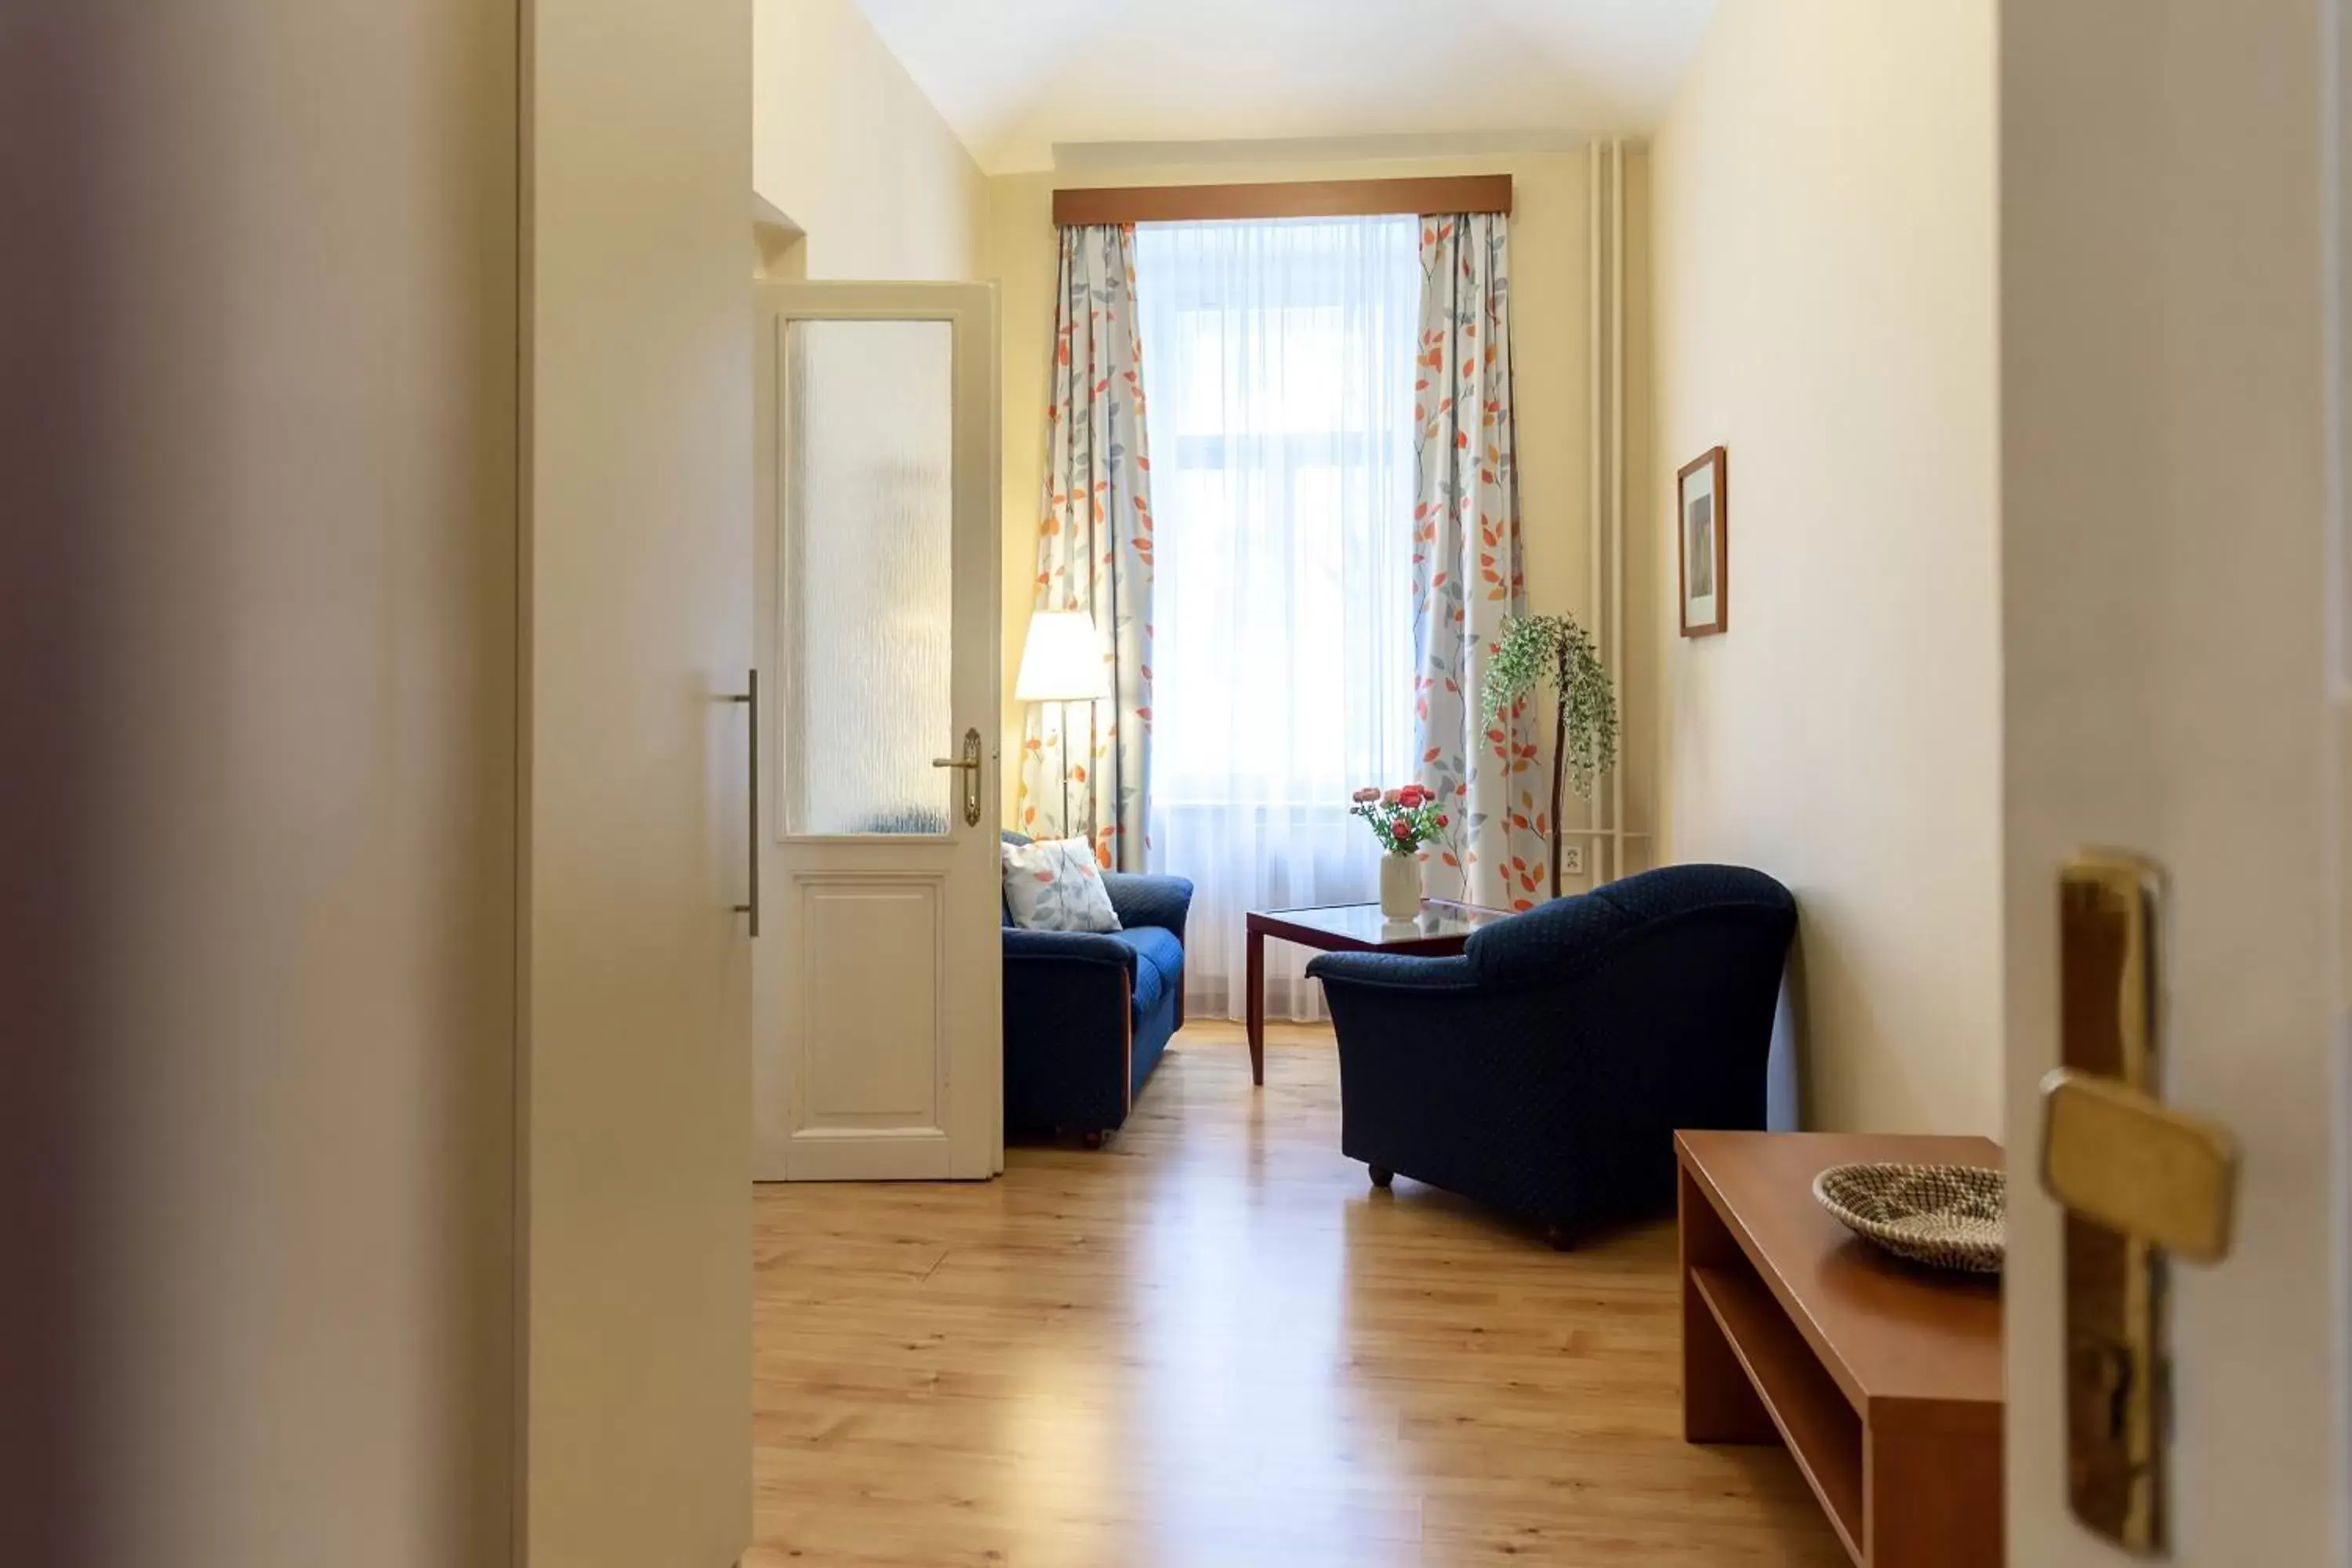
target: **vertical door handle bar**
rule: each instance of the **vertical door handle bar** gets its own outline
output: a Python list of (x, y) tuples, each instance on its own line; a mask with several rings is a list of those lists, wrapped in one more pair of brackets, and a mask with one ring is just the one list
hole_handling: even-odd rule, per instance
[(748, 671), (748, 692), (728, 697), (730, 701), (745, 705), (748, 717), (748, 902), (734, 906), (735, 911), (748, 915), (749, 935), (755, 940), (761, 935), (760, 750), (759, 679), (756, 668)]

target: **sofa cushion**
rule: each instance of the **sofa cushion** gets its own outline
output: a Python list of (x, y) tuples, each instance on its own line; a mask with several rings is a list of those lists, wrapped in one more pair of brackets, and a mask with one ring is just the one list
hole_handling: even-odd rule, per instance
[(1177, 1026), (1178, 1008), (1175, 996), (1168, 994), (1151, 1010), (1137, 1012), (1134, 1019), (1130, 1067), (1130, 1100), (1143, 1092), (1147, 1081), (1160, 1060)]
[(1150, 1012), (1171, 990), (1180, 992), (1182, 984), (1183, 952), (1181, 941), (1171, 932), (1158, 926), (1136, 926), (1104, 934), (1109, 939), (1134, 950), (1137, 957), (1133, 1004), (1138, 1014)]
[(1003, 899), (1013, 924), (1024, 929), (1066, 931), (1107, 932), (1117, 931), (1121, 923), (1113, 909), (1092, 845), (1082, 837), (1001, 846)]

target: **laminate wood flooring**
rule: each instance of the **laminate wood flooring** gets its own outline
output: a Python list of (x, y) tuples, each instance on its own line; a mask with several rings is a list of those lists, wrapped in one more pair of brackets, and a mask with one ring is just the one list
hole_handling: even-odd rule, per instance
[(1845, 1559), (1789, 1457), (1778, 1448), (1694, 1448), (1679, 1436), (1675, 1240), (1670, 1221), (1602, 1237), (1572, 1253), (1553, 1253), (1532, 1230), (1402, 1178), (1386, 1194), (1339, 1153), (1338, 1064), (1328, 1030), (1271, 1028), (1265, 1089), (1252, 1090), (1239, 1026), (1215, 1023), (1182, 1031), (1125, 1127), (1103, 1151), (1014, 1147), (995, 1183), (763, 1186), (756, 1195), (756, 1543), (745, 1564), (1013, 1565), (1016, 1568), (1454, 1568), (1478, 1564), (1843, 1565)]

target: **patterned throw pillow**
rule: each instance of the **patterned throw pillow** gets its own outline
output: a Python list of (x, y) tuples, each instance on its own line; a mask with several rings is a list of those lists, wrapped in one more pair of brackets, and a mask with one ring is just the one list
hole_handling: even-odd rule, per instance
[(1004, 895), (1014, 923), (1022, 929), (1105, 933), (1120, 929), (1090, 843), (1082, 837), (1001, 846)]

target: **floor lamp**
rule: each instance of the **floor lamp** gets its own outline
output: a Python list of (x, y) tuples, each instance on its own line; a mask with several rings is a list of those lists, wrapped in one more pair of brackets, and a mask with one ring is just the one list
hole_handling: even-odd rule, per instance
[[(1039, 610), (1032, 615), (1016, 681), (1015, 700), (1029, 702), (1092, 702), (1113, 694), (1111, 666), (1106, 650), (1088, 612)], [(1068, 737), (1069, 715), (1064, 713), (1061, 752), (1063, 807), (1061, 819), (1063, 837), (1070, 837)]]

